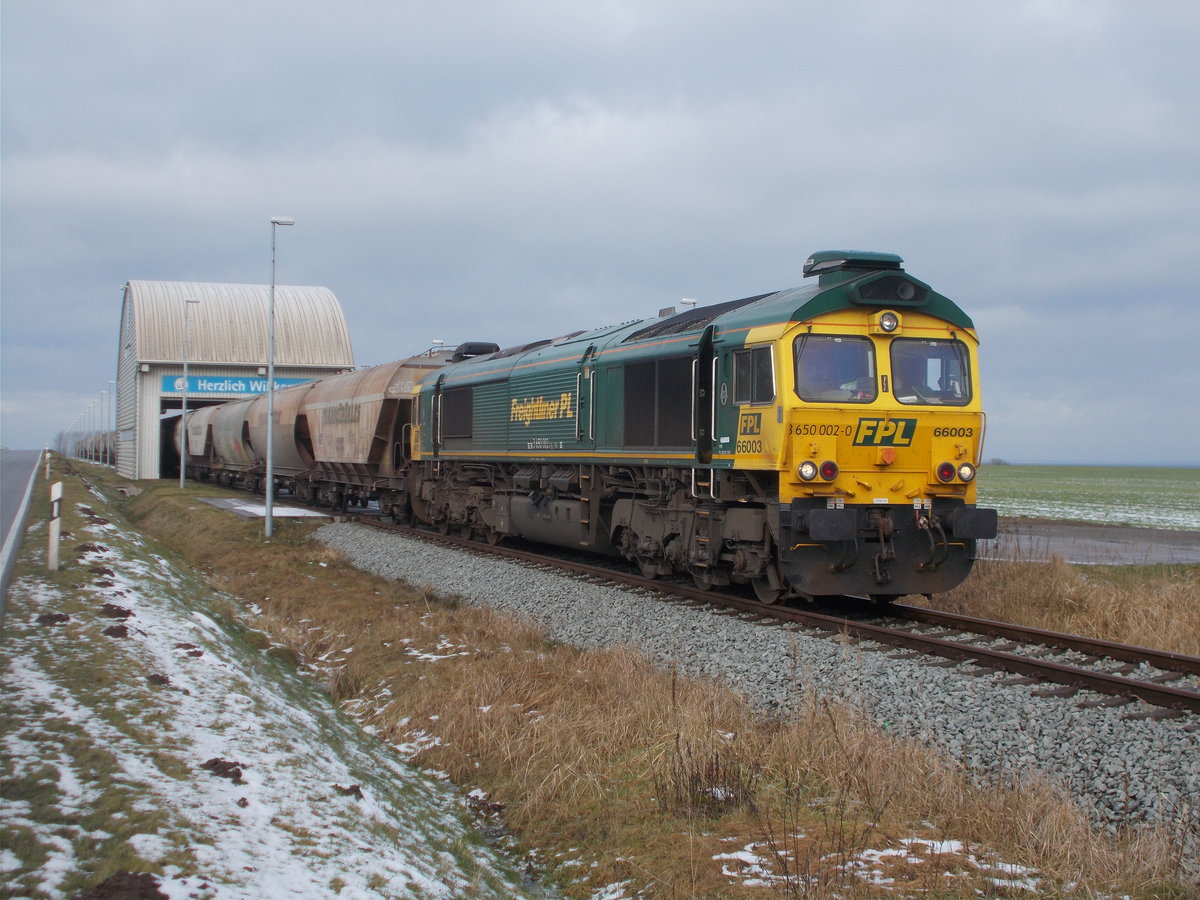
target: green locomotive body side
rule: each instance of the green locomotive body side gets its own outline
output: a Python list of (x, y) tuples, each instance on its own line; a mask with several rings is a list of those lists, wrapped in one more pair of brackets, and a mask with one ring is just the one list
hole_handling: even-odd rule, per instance
[[(451, 460), (526, 460), (540, 464), (565, 459), (594, 464), (615, 460), (652, 465), (701, 465), (726, 469), (738, 463), (734, 443), (739, 424), (739, 406), (728, 397), (734, 377), (734, 352), (743, 349), (752, 335), (755, 344), (778, 339), (793, 324), (856, 307), (910, 308), (968, 330), (974, 325), (955, 303), (905, 273), (899, 283), (914, 286), (912, 301), (893, 295), (877, 301), (864, 296), (864, 288), (901, 277), (889, 269), (881, 271), (839, 271), (821, 275), (817, 284), (703, 307), (660, 319), (640, 320), (571, 335), (453, 364), (422, 383), (417, 458)], [(713, 371), (708, 446), (692, 423), (703, 416), (698, 357), (705, 352)], [(885, 261), (900, 260), (887, 254), (870, 254)]]

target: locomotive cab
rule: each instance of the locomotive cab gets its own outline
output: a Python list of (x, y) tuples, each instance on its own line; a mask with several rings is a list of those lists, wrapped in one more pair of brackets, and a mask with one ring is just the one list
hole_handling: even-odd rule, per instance
[(976, 540), (996, 537), (996, 511), (975, 508), (975, 475), (981, 458), (984, 424), (975, 378), (977, 339), (969, 319), (947, 300), (900, 270), (898, 257), (887, 255), (814, 255), (806, 268), (837, 289), (835, 296), (814, 298), (815, 315), (803, 318), (782, 334), (779, 349), (791, 357), (792, 391), (785, 391), (784, 434), (779, 459), (778, 572), (769, 572), (765, 595), (867, 594), (882, 598), (948, 590), (963, 580), (974, 558)]

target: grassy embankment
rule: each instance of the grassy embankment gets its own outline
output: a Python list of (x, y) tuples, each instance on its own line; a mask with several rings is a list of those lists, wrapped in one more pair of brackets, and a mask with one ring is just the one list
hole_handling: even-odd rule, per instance
[[(48, 491), (39, 477), (5, 612), (0, 661), (0, 897), (55, 897), (159, 895), (135, 891), (157, 878), (173, 896), (237, 898), (281, 895), (317, 900), (344, 891), (356, 897), (526, 896), (519, 873), (466, 829), (456, 792), (433, 785), (337, 711), (319, 681), (296, 674), (296, 655), (245, 625), (242, 601), (220, 592), (161, 544), (131, 526), (121, 511), (111, 476), (80, 466), (94, 481), (66, 474), (58, 463), (53, 479), (63, 481), (61, 568), (46, 571)], [(192, 497), (173, 508), (186, 518)]]
[[(527, 847), (540, 848), (548, 872), (575, 882), (566, 893), (585, 897), (586, 887), (623, 882), (659, 897), (862, 896), (923, 890), (940, 897), (975, 896), (1005, 874), (986, 863), (1000, 860), (1038, 869), (1038, 892), (1052, 895), (1071, 882), (1076, 893), (1121, 891), (1139, 897), (1186, 896), (1177, 840), (1159, 831), (1105, 837), (1044, 784), (1020, 790), (978, 790), (955, 765), (913, 742), (895, 741), (849, 710), (816, 701), (794, 722), (763, 722), (733, 693), (717, 685), (680, 679), (625, 650), (583, 651), (546, 642), (536, 631), (493, 613), (363, 574), (308, 538), (313, 526), (282, 520), (270, 545), (261, 542), (261, 523), (235, 519), (196, 500), (214, 490), (191, 486), (186, 497), (168, 483), (157, 483), (126, 504), (131, 521), (169, 554), (182, 556), (219, 588), (248, 602), (238, 615), (293, 651), (301, 665), (326, 681), (333, 697), (388, 743), (421, 746), (416, 763), (445, 773), (465, 789), (481, 787)], [(848, 870), (865, 850), (897, 847), (910, 838), (964, 842), (972, 851), (933, 854), (919, 844), (879, 865), (896, 883), (870, 885)], [(755, 888), (737, 860), (714, 858), (749, 847), (775, 877)]]
[(1200, 657), (1200, 565), (1076, 566), (1057, 559), (1051, 561), (977, 562), (971, 576), (959, 588), (923, 604), (970, 615), (1192, 655)]

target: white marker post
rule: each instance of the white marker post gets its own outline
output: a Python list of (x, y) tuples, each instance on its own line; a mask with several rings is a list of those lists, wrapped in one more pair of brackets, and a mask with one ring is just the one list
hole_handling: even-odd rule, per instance
[(51, 513), (49, 529), (48, 564), (48, 571), (57, 571), (59, 567), (59, 546), (61, 531), (61, 512), (62, 482), (57, 482), (51, 486), (50, 498), (51, 504)]

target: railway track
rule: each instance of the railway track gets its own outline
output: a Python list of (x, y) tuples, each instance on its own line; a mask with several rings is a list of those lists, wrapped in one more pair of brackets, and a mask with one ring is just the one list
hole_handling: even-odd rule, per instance
[(508, 546), (490, 546), (478, 541), (385, 523), (373, 516), (351, 516), (362, 524), (477, 553), (491, 555), (597, 582), (617, 584), (661, 595), (675, 602), (701, 605), (721, 613), (738, 615), (762, 624), (799, 628), (844, 635), (919, 654), (978, 666), (982, 673), (999, 670), (1016, 676), (1002, 684), (1043, 683), (1050, 685), (1036, 691), (1039, 695), (1069, 697), (1084, 689), (1108, 696), (1080, 701), (1083, 706), (1118, 706), (1139, 699), (1156, 708), (1127, 714), (1134, 718), (1158, 718), (1200, 712), (1200, 691), (1194, 686), (1200, 675), (1200, 658), (898, 604), (867, 609), (859, 598), (846, 598), (850, 616), (764, 603), (733, 593), (699, 589), (681, 582), (648, 578), (628, 571)]

